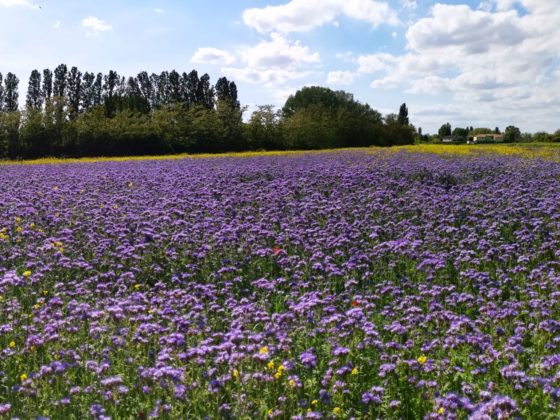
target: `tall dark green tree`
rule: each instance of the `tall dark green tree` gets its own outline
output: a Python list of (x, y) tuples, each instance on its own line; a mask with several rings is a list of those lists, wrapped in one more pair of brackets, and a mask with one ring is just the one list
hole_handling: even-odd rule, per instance
[(53, 92), (53, 72), (49, 69), (43, 69), (42, 95), (45, 102), (49, 102), (51, 99)]
[(196, 70), (192, 70), (186, 77), (186, 81), (184, 82), (186, 86), (186, 95), (188, 99), (188, 106), (202, 105), (199, 101), (199, 96), (198, 92), (200, 80), (198, 74)]
[(214, 90), (210, 83), (210, 76), (206, 73), (200, 77), (199, 84), (197, 91), (197, 100), (198, 104), (202, 105), (207, 109), (212, 109), (214, 106)]
[(153, 106), (153, 86), (150, 77), (146, 71), (142, 71), (137, 76), (138, 84), (141, 94), (146, 102), (150, 108)]
[(19, 84), (19, 80), (15, 74), (9, 72), (6, 76), (4, 84), (4, 111), (9, 112), (13, 112), (18, 111), (19, 105), (18, 101), (19, 99), (19, 93), (18, 88)]
[(453, 141), (458, 142), (466, 142), (468, 138), (468, 132), (469, 134), (468, 128), (464, 128), (456, 127), (457, 128), (453, 129), (452, 134)]
[(81, 100), (82, 90), (82, 74), (75, 65), (71, 69), (68, 75), (68, 87), (67, 96), (69, 115), (71, 119), (75, 119), (79, 113)]
[[(21, 113), (17, 110), (13, 112), (0, 112), (0, 157), (5, 157), (16, 158), (20, 153), (19, 141), (21, 124)], [(9, 77), (6, 74), (6, 79)]]
[(238, 90), (235, 82), (234, 81), (230, 81), (229, 88), (230, 96), (232, 104), (237, 108), (241, 107), (238, 97)]
[(215, 90), (216, 96), (218, 101), (222, 101), (227, 102), (231, 106), (235, 108), (239, 108), (240, 104), (237, 97), (238, 96), (236, 84), (233, 82), (228, 81), (227, 77), (220, 77), (215, 86)]
[(103, 77), (103, 100), (105, 107), (106, 115), (110, 117), (114, 116), (116, 109), (116, 105), (118, 93), (120, 82), (120, 77), (116, 71), (110, 70), (108, 74)]
[(102, 105), (103, 97), (103, 74), (99, 72), (96, 76), (95, 81), (92, 88), (93, 92), (92, 94), (93, 102), (93, 107), (97, 107)]
[[(45, 155), (48, 151), (49, 132), (45, 127), (42, 108), (44, 99), (43, 94), (43, 88), (41, 82), (41, 73), (37, 70), (33, 70), (30, 76), (26, 98), (26, 105), (19, 134), (19, 151), (23, 156), (34, 157)], [(46, 108), (50, 107), (50, 100), (48, 100)]]
[(408, 109), (405, 102), (400, 107), (397, 122), (401, 125), (408, 126), (409, 124)]
[(150, 76), (150, 82), (152, 90), (152, 94), (150, 104), (151, 102), (151, 107), (154, 109), (159, 109), (163, 103), (163, 99), (160, 93), (159, 86), (160, 82), (159, 81), (160, 76), (156, 73), (152, 73)]
[(138, 79), (134, 77), (128, 77), (127, 84), (125, 96), (124, 95), (125, 101), (124, 106), (129, 110), (135, 112), (144, 113), (148, 113), (150, 109), (149, 103), (147, 99), (142, 94), (139, 83)]
[(41, 73), (37, 70), (32, 70), (29, 80), (27, 93), (26, 98), (26, 107), (29, 109), (41, 109), (43, 102), (43, 98), (41, 86)]
[(226, 77), (222, 77), (217, 80), (215, 87), (216, 94), (218, 101), (229, 101), (230, 97), (229, 86), (229, 82), (227, 78)]
[(519, 128), (511, 125), (507, 127), (506, 128), (504, 132), (504, 142), (511, 143), (520, 141), (520, 140), (522, 136)]
[(169, 103), (179, 103), (183, 102), (183, 96), (181, 79), (181, 75), (177, 71), (173, 70), (168, 74), (168, 82), (166, 88), (167, 92), (165, 93)]
[(94, 93), (95, 73), (85, 72), (83, 75), (81, 86), (81, 93), (80, 98), (81, 102), (81, 106), (84, 111), (90, 110), (93, 106), (94, 100)]
[(169, 71), (163, 71), (158, 76), (156, 88), (157, 94), (160, 100), (161, 105), (166, 105), (170, 103), (169, 90)]
[(65, 99), (66, 96), (67, 84), (68, 67), (64, 64), (60, 64), (54, 71), (53, 94), (54, 97)]
[(450, 122), (445, 124), (443, 124), (438, 131), (438, 136), (442, 139), (446, 137), (450, 137), (452, 134), (452, 130)]

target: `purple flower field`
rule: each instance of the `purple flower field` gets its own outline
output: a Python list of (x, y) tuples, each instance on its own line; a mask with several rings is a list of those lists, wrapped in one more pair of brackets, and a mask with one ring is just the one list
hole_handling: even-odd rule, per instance
[(556, 418), (560, 410), (560, 164), (506, 156), (446, 157), (425, 154), (341, 152), (307, 155), (0, 167), (0, 418), (233, 418), (485, 419)]

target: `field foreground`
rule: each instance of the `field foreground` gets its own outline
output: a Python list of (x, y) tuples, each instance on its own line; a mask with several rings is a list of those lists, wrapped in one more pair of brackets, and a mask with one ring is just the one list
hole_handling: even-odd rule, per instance
[(439, 156), (406, 152), (348, 152), (217, 159), (114, 162), (0, 167), (0, 417), (96, 418), (316, 418), (555, 418), (560, 410), (560, 188), (560, 164), (553, 161), (500, 155)]

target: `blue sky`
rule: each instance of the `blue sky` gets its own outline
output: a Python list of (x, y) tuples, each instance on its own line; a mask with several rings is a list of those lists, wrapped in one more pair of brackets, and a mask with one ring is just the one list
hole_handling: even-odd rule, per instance
[(154, 72), (168, 70), (208, 72), (214, 82), (223, 75), (237, 83), (241, 101), (252, 109), (258, 104), (282, 105), (288, 95), (305, 85), (321, 85), (354, 93), (355, 97), (384, 113), (397, 112), (401, 102), (407, 102), (412, 123), (432, 133), (448, 121), (454, 126), (519, 126), (522, 131), (555, 130), (559, 128), (560, 101), (556, 93), (560, 91), (560, 12), (552, 0), (449, 0), (438, 2), (431, 0), (250, 0), (176, 1), (144, 0), (126, 1), (0, 0), (0, 73), (12, 71), (21, 78), (20, 95), (24, 97), (30, 70), (56, 67), (60, 63), (77, 66), (83, 71), (106, 72), (113, 69), (124, 75), (134, 75), (143, 70)]

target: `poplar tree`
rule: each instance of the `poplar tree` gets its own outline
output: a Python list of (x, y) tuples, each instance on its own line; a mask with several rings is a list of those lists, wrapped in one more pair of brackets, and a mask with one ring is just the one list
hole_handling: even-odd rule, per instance
[(45, 102), (49, 102), (51, 99), (53, 92), (53, 72), (49, 69), (44, 69), (43, 72), (42, 94), (45, 101)]
[(26, 107), (29, 109), (41, 109), (42, 107), (43, 101), (41, 85), (41, 73), (37, 70), (33, 70), (30, 75), (26, 99)]
[(14, 112), (18, 110), (18, 106), (19, 94), (18, 90), (19, 80), (16, 75), (10, 72), (6, 76), (4, 84), (5, 84), (4, 93), (4, 110), (7, 112)]

